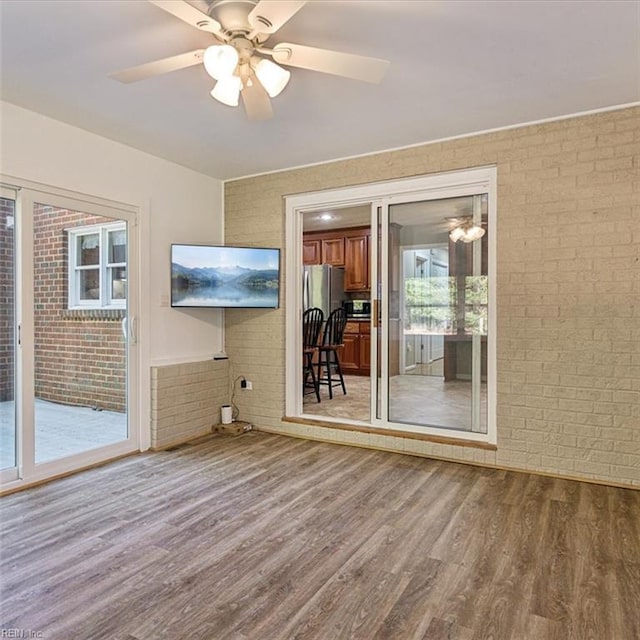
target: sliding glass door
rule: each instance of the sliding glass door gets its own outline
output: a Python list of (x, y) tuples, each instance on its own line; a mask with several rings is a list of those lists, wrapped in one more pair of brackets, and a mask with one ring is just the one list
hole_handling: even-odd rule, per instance
[[(16, 303), (4, 305), (0, 325), (1, 398), (3, 482), (36, 480), (97, 462), (137, 448), (137, 431), (131, 428), (130, 410), (137, 369), (135, 325), (132, 310), (136, 306), (135, 275), (135, 218), (132, 212), (99, 203), (24, 188), (15, 192), (15, 198), (0, 201), (4, 226), (0, 241), (3, 245), (0, 296)], [(13, 212), (11, 233), (7, 222)]]
[(488, 248), (487, 193), (445, 198), (421, 199), (390, 203), (385, 209), (382, 240), (386, 245), (385, 260), (379, 274), (382, 307), (381, 332), (386, 338), (380, 358), (385, 366), (384, 403), (386, 421), (393, 424), (482, 433), (487, 433)]
[[(496, 172), (489, 167), (323, 192), (287, 198), (288, 238), (293, 242), (304, 234), (304, 249), (313, 248), (304, 220), (322, 211), (337, 214), (345, 207), (368, 209), (367, 226), (360, 219), (358, 229), (341, 229), (345, 238), (356, 231), (367, 238), (367, 291), (345, 292), (350, 301), (363, 296), (371, 301), (371, 317), (365, 320), (368, 340), (359, 342), (359, 358), (367, 348), (367, 396), (369, 411), (354, 412), (334, 411), (340, 401), (354, 408), (362, 404), (358, 385), (348, 378), (346, 395), (335, 400), (322, 394), (301, 402), (303, 384), (298, 370), (287, 369), (287, 415), (374, 427), (386, 430), (495, 443), (495, 248)], [(300, 316), (303, 302), (295, 286), (288, 294), (288, 351), (302, 353)], [(299, 279), (303, 254), (302, 247), (291, 253), (287, 271), (292, 279)], [(346, 332), (341, 354), (349, 368), (352, 364), (351, 336)], [(300, 361), (291, 354), (287, 361), (292, 363)]]

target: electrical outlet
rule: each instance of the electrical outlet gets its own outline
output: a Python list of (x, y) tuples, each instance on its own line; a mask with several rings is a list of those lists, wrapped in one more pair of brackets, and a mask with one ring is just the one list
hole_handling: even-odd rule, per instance
[(253, 388), (252, 382), (250, 381), (245, 381), (245, 388), (248, 390), (252, 390)]

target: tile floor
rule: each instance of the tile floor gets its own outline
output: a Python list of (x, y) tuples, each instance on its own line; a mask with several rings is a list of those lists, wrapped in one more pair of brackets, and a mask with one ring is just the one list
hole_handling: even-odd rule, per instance
[[(389, 417), (391, 422), (440, 427), (458, 430), (471, 430), (471, 383), (466, 381), (444, 382), (441, 376), (425, 375), (411, 374), (393, 376), (390, 382)], [(317, 402), (313, 394), (305, 395), (303, 405), (304, 412), (309, 415), (324, 417), (340, 418), (370, 422), (370, 378), (365, 376), (344, 376), (348, 395), (343, 395), (340, 387), (334, 388), (334, 398), (330, 401), (326, 387), (321, 388), (321, 403)], [(486, 383), (481, 386), (481, 427), (486, 431)]]
[[(91, 408), (65, 405), (37, 399), (35, 403), (36, 441), (35, 459), (37, 463), (45, 462), (123, 440), (127, 438), (127, 416), (123, 413), (108, 411), (97, 411)], [(15, 406), (13, 401), (0, 403), (0, 469), (11, 468), (15, 463), (15, 433), (14, 424)]]

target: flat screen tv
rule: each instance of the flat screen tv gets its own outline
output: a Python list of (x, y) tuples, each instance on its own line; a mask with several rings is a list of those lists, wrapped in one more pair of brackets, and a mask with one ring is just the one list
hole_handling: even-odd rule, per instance
[(173, 244), (171, 248), (171, 307), (261, 308), (277, 308), (279, 300), (280, 262), (280, 249), (269, 248), (216, 246)]

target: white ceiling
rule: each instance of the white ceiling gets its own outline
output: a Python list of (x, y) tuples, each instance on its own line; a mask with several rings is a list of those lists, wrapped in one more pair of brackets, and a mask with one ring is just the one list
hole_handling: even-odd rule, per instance
[[(107, 77), (107, 73), (212, 44), (212, 36), (189, 26), (145, 0), (2, 0), (0, 4), (2, 99), (175, 162), (222, 180), (383, 150), (465, 134), (636, 102), (640, 100), (640, 4), (634, 0), (430, 1), (315, 0), (308, 3), (267, 42), (267, 46), (286, 41), (387, 59), (392, 63), (383, 83), (374, 85), (294, 68), (289, 86), (273, 102), (275, 117), (267, 122), (247, 122), (243, 109), (224, 106), (208, 96), (213, 84), (201, 65), (125, 86)], [(191, 0), (199, 9), (205, 6), (202, 0)]]

